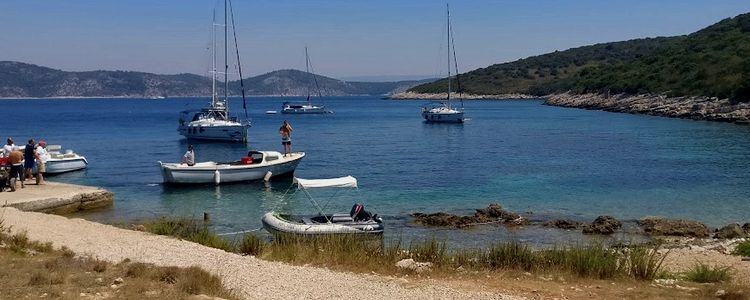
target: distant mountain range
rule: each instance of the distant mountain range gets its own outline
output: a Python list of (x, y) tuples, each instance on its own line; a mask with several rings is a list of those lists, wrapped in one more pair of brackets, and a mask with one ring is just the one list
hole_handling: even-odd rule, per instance
[[(575, 94), (593, 93), (604, 94), (661, 94), (669, 97), (688, 96), (701, 96), (729, 99), (733, 102), (750, 102), (750, 12), (735, 17), (726, 19), (694, 33), (682, 36), (639, 39), (621, 42), (605, 43), (559, 51), (477, 69), (460, 75), (461, 90), (465, 93), (483, 95), (522, 94), (539, 96), (571, 92)], [(417, 93), (445, 93), (447, 86), (446, 79), (414, 87), (409, 91)], [(453, 79), (452, 89), (457, 91), (458, 83)]]
[[(190, 96), (209, 96), (211, 89), (211, 82), (209, 78), (193, 74), (163, 75), (129, 71), (99, 71), (69, 72), (15, 61), (0, 61), (0, 97), (102, 97), (111, 96), (115, 97)], [(298, 70), (281, 70), (245, 79), (244, 83), (248, 95), (279, 95), (290, 96), (307, 94), (310, 87), (313, 94), (317, 94), (313, 77), (309, 74)], [(322, 95), (336, 96), (345, 95), (380, 95), (403, 91), (413, 86), (435, 80), (384, 82), (348, 82), (315, 74)], [(230, 92), (235, 95), (240, 94), (239, 81), (230, 81)]]

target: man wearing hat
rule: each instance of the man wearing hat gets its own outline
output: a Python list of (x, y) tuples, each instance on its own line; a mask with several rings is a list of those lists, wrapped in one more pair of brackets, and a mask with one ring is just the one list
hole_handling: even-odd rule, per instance
[(47, 144), (44, 140), (40, 140), (36, 148), (37, 160), (37, 172), (36, 181), (37, 185), (43, 184), (44, 180), (43, 176), (46, 171), (46, 163), (50, 156), (46, 148)]

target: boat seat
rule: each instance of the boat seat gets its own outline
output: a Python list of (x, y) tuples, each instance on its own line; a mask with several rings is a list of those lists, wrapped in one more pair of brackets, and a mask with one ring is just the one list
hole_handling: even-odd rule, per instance
[(331, 222), (335, 223), (352, 222), (354, 221), (352, 217), (350, 215), (341, 213), (337, 213), (339, 214), (333, 214), (331, 217)]

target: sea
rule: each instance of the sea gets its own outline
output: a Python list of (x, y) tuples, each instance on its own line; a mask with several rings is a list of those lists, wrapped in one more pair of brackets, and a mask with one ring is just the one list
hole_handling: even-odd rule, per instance
[[(280, 111), (283, 101), (303, 100), (298, 97), (252, 97), (247, 100), (248, 116), (252, 121), (248, 144), (189, 141), (177, 133), (179, 111), (206, 106), (208, 98), (128, 99), (5, 99), (0, 102), (5, 112), (0, 121), (0, 137), (13, 137), (18, 145), (30, 138), (42, 139), (85, 156), (89, 162), (87, 170), (48, 177), (52, 181), (98, 186), (114, 192), (114, 206), (71, 216), (120, 226), (156, 219), (164, 216), (199, 218), (208, 213), (212, 230), (234, 239), (245, 230), (265, 235), (260, 219), (265, 212), (316, 213), (308, 196), (292, 187), (290, 178), (228, 185), (164, 186), (157, 162), (178, 162), (189, 144), (195, 145), (196, 161), (236, 161), (249, 150), (282, 150), (278, 128), (285, 119), (293, 125), (293, 150), (307, 153), (294, 175), (300, 178), (313, 179), (352, 175), (358, 179), (359, 189), (311, 190), (310, 195), (326, 212), (348, 212), (353, 203), (364, 203), (365, 209), (384, 217), (387, 238), (411, 241), (437, 237), (456, 247), (479, 247), (498, 242), (516, 240), (542, 246), (592, 239), (577, 232), (543, 227), (538, 224), (552, 218), (567, 218), (589, 222), (600, 215), (610, 215), (631, 225), (644, 216), (694, 219), (714, 227), (750, 221), (750, 126), (547, 106), (540, 100), (474, 100), (465, 102), (466, 124), (432, 124), (421, 121), (419, 108), (425, 101), (387, 100), (372, 96), (328, 97), (321, 101), (335, 113), (323, 115), (264, 114), (270, 110)], [(457, 214), (469, 214), (494, 202), (533, 221), (527, 226), (478, 225), (467, 228), (426, 228), (413, 223), (412, 213), (447, 212)], [(245, 119), (241, 99), (231, 99), (231, 112)], [(633, 235), (623, 234), (616, 238), (633, 240)]]

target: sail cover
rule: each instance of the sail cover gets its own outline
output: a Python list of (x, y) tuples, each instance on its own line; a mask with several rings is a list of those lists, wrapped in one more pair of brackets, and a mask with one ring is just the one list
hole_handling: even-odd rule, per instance
[(351, 176), (347, 176), (345, 177), (325, 179), (306, 179), (294, 178), (294, 183), (297, 184), (299, 189), (320, 188), (328, 187), (343, 188), (357, 188), (357, 179)]

